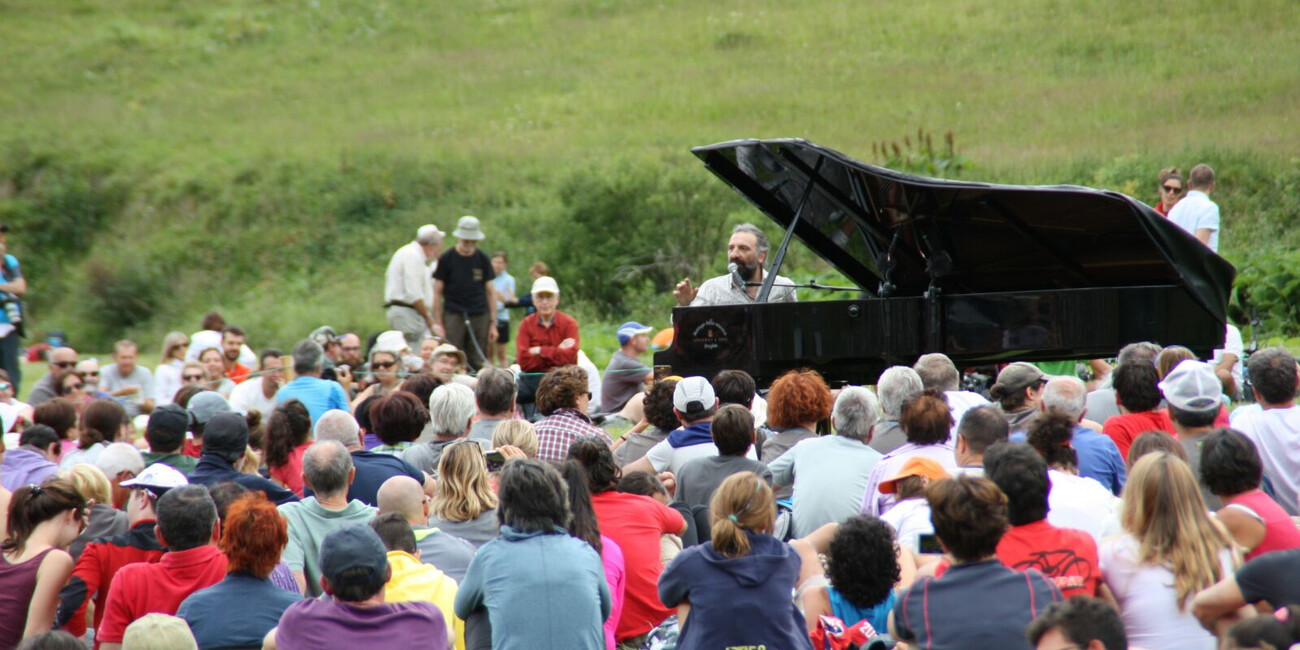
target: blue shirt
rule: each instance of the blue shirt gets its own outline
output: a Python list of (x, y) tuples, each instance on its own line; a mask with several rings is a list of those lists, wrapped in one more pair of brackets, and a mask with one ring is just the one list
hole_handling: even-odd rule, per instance
[(349, 403), (341, 385), (336, 382), (311, 376), (299, 376), (279, 389), (275, 397), (276, 404), (282, 403), (290, 399), (298, 399), (309, 411), (313, 424), (327, 411), (332, 409), (349, 410)]
[[(499, 295), (514, 295), (516, 291), (516, 287), (515, 278), (504, 271), (495, 277), (492, 281), (495, 289)], [(505, 307), (501, 300), (496, 300), (497, 312), (497, 319), (500, 321), (510, 321), (509, 311)]]
[[(22, 277), (20, 270), (19, 261), (12, 255), (6, 254), (4, 257), (4, 264), (5, 268), (3, 281), (8, 282), (12, 282)], [(0, 309), (0, 324), (9, 324), (10, 321), (6, 312), (4, 309)], [(0, 294), (6, 296), (12, 295), (10, 294)]]
[(263, 638), (272, 628), (276, 627), (283, 612), (300, 599), (299, 595), (288, 592), (273, 585), (269, 579), (261, 579), (247, 573), (230, 573), (219, 583), (191, 594), (180, 604), (176, 615), (188, 624), (200, 648), (208, 649), (227, 648), (261, 648)]
[[(1126, 469), (1124, 461), (1114, 441), (1108, 436), (1078, 424), (1073, 429), (1071, 445), (1076, 450), (1078, 475), (1096, 480), (1118, 497), (1126, 481)], [(1010, 434), (1009, 441), (1013, 443), (1027, 443), (1027, 436), (1023, 430)]]

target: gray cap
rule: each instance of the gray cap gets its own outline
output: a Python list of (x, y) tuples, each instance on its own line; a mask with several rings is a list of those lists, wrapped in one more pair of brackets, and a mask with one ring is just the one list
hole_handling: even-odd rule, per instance
[(205, 427), (202, 450), (204, 454), (214, 454), (233, 462), (243, 456), (248, 444), (249, 434), (247, 423), (244, 416), (231, 412), (225, 412), (214, 415)]
[[(370, 526), (357, 523), (346, 523), (326, 536), (321, 543), (319, 562), (321, 573), (336, 589), (340, 586), (348, 586), (345, 581), (356, 580), (367, 582), (382, 578), (388, 570), (387, 550), (377, 533)], [(369, 575), (350, 573), (353, 569), (366, 569)]]
[(188, 411), (192, 422), (206, 425), (216, 414), (234, 412), (227, 399), (219, 393), (208, 390), (195, 394), (188, 403)]
[(1047, 376), (1038, 367), (1025, 362), (1013, 362), (1005, 367), (998, 375), (995, 384), (1001, 386), (1007, 394), (1019, 391), (1046, 380)]
[(473, 216), (464, 216), (461, 217), (453, 234), (457, 239), (477, 241), (484, 239), (485, 236), (482, 231), (479, 219)]
[(1201, 413), (1219, 410), (1222, 405), (1222, 384), (1212, 366), (1205, 362), (1189, 359), (1180, 362), (1158, 385), (1169, 405), (1180, 410)]

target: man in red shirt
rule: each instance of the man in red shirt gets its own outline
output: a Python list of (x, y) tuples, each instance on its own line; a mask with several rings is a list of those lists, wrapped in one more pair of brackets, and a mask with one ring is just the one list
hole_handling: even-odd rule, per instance
[(227, 559), (215, 544), (219, 537), (219, 526), (216, 507), (206, 487), (201, 485), (188, 485), (168, 490), (157, 502), (157, 538), (169, 551), (156, 563), (136, 563), (122, 567), (112, 581), (105, 604), (102, 623), (97, 631), (96, 640), (102, 650), (120, 650), (125, 630), (130, 623), (150, 613), (174, 614), (183, 600), (194, 592), (217, 583), (226, 576)]
[(223, 361), (226, 371), (226, 376), (237, 384), (246, 380), (251, 372), (250, 368), (239, 363), (241, 351), (246, 341), (246, 332), (237, 326), (229, 325), (222, 329), (222, 343)]
[(1103, 432), (1114, 441), (1122, 457), (1127, 459), (1130, 445), (1137, 436), (1149, 431), (1162, 431), (1173, 434), (1174, 430), (1166, 410), (1161, 408), (1162, 395), (1158, 386), (1160, 380), (1159, 373), (1154, 364), (1143, 361), (1131, 361), (1119, 365), (1112, 373), (1116, 402), (1121, 415), (1109, 418), (1103, 426)]
[(523, 373), (520, 379), (518, 401), (522, 403), (532, 403), (542, 375), (553, 368), (576, 364), (580, 343), (578, 323), (573, 317), (558, 311), (559, 291), (556, 281), (549, 276), (541, 276), (532, 284), (531, 294), (536, 312), (524, 318), (520, 324), (516, 338), (517, 355), (516, 359)]
[(183, 474), (168, 465), (159, 463), (146, 468), (138, 477), (123, 482), (122, 486), (132, 490), (126, 507), (131, 528), (122, 534), (99, 538), (88, 543), (76, 564), (69, 582), (60, 592), (60, 603), (54, 624), (79, 637), (84, 635), (86, 627), (85, 607), (90, 600), (94, 601), (94, 627), (99, 628), (104, 615), (106, 599), (112, 579), (121, 568), (129, 564), (158, 562), (164, 554), (164, 547), (158, 540), (156, 533), (156, 500), (172, 488), (186, 485), (188, 481)]
[(1056, 527), (1046, 521), (1051, 484), (1044, 459), (1027, 445), (998, 443), (989, 448), (984, 455), (985, 476), (994, 482), (1008, 497), (1008, 511), (1011, 527), (999, 541), (996, 551), (999, 560), (1006, 566), (1019, 571), (1035, 569), (1053, 581), (1066, 599), (1076, 595), (1096, 596), (1100, 578), (1096, 543), (1088, 533), (1076, 529)]

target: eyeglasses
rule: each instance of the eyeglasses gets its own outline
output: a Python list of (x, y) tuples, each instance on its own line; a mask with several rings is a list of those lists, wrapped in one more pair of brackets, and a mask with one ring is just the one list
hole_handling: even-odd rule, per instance
[(1162, 190), (1167, 193), (1178, 194), (1184, 191), (1182, 187), (1171, 186), (1167, 185), (1163, 185)]
[(387, 369), (392, 368), (398, 364), (395, 362), (372, 362), (372, 367), (376, 369)]
[(74, 384), (65, 386), (63, 394), (69, 394), (73, 392), (80, 391), (84, 391), (84, 385), (80, 383)]
[(91, 372), (78, 372), (77, 375), (83, 379), (90, 377), (96, 377), (96, 378), (100, 376), (100, 371), (95, 371)]
[(60, 368), (65, 369), (74, 368), (77, 362), (75, 361), (65, 361), (61, 362), (52, 362), (51, 365)]
[(184, 381), (200, 381), (203, 379), (203, 375), (199, 374), (200, 375), (184, 375), (183, 378)]

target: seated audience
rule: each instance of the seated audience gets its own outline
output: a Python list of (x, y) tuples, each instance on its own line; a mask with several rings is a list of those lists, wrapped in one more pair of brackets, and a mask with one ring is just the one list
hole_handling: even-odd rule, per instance
[(491, 444), (492, 449), (497, 449), (508, 446), (518, 448), (527, 458), (535, 458), (538, 451), (538, 440), (533, 424), (520, 418), (503, 422), (495, 428), (492, 435)]
[[(682, 379), (674, 386), (673, 402), (674, 414), (683, 426), (671, 432), (667, 438), (650, 449), (644, 457), (624, 467), (625, 472), (639, 471), (679, 473), (688, 462), (698, 458), (716, 456), (718, 451), (711, 434), (712, 420), (720, 403), (711, 384), (702, 377), (695, 376)], [(751, 449), (746, 455), (753, 460), (758, 456)]]
[[(1089, 392), (1086, 401), (1086, 409), (1089, 419), (1103, 425), (1112, 417), (1120, 415), (1113, 385), (1113, 370), (1102, 377), (1101, 386)], [(1154, 366), (1157, 357), (1162, 350), (1159, 345), (1149, 342), (1140, 342), (1127, 344), (1118, 352), (1115, 367), (1130, 362), (1145, 362)]]
[(539, 441), (537, 459), (554, 462), (564, 461), (570, 444), (580, 438), (590, 436), (598, 438), (608, 444), (614, 443), (605, 431), (593, 424), (587, 414), (590, 398), (585, 371), (573, 364), (550, 369), (541, 380), (536, 392), (536, 405), (544, 417), (535, 423), (535, 430)]
[[(388, 394), (363, 400), (362, 405), (369, 401), (368, 416), (371, 430), (379, 440), (380, 444), (369, 449), (372, 453), (380, 453), (403, 457), (406, 451), (417, 446), (417, 440), (431, 422), (431, 415), (425, 403), (412, 393), (405, 391), (396, 391)], [(459, 421), (452, 430), (458, 432), (464, 423)], [(438, 400), (440, 405), (444, 403), (441, 395)]]
[(476, 413), (473, 391), (466, 386), (454, 383), (441, 385), (435, 389), (429, 401), (428, 417), (433, 440), (416, 444), (402, 452), (402, 458), (418, 469), (437, 478), (440, 458), (445, 448), (466, 437)]
[[(818, 372), (806, 369), (787, 372), (773, 382), (767, 395), (768, 405), (767, 425), (777, 433), (761, 443), (760, 456), (764, 463), (770, 464), (800, 441), (816, 437), (817, 424), (831, 415), (833, 399), (829, 389)], [(777, 491), (777, 498), (787, 498), (791, 492), (788, 488)]]
[(102, 450), (110, 444), (117, 441), (122, 427), (126, 420), (126, 411), (122, 405), (112, 399), (100, 398), (87, 404), (81, 415), (79, 442), (76, 449), (65, 453), (60, 463), (60, 469), (69, 469), (74, 465), (79, 463), (94, 464)]
[(896, 474), (879, 483), (878, 489), (883, 494), (893, 495), (896, 500), (893, 506), (880, 517), (894, 529), (896, 537), (902, 547), (912, 552), (920, 552), (919, 543), (920, 536), (934, 534), (929, 504), (925, 497), (925, 491), (932, 482), (950, 478), (949, 473), (935, 461), (924, 457), (911, 457)]
[(133, 622), (126, 628), (122, 645), (123, 650), (199, 650), (197, 642), (185, 621), (170, 615), (158, 613), (150, 613)]
[(1012, 435), (1025, 429), (1029, 419), (1036, 415), (1041, 402), (1043, 388), (1049, 379), (1037, 366), (1023, 362), (1010, 363), (1000, 371), (995, 382), (990, 388), (990, 397), (996, 401), (1007, 418)]
[(145, 432), (145, 438), (149, 445), (149, 451), (142, 454), (147, 467), (157, 463), (163, 463), (183, 473), (192, 472), (199, 459), (182, 454), (189, 422), (189, 415), (184, 407), (169, 403), (158, 407), (150, 415)]
[(1122, 621), (1117, 611), (1110, 604), (1095, 598), (1077, 597), (1063, 602), (1051, 603), (1028, 627), (1025, 634), (1029, 643), (1039, 650), (1054, 650), (1073, 647), (1079, 650), (1125, 650), (1129, 647)]
[[(356, 476), (348, 488), (348, 501), (357, 500), (367, 505), (376, 506), (378, 490), (384, 482), (395, 476), (409, 477), (428, 492), (433, 492), (433, 482), (426, 475), (397, 456), (364, 450), (361, 430), (356, 420), (345, 411), (334, 409), (323, 414), (314, 427), (314, 438), (319, 441), (333, 440), (342, 444), (351, 454)], [(304, 494), (308, 496), (314, 494), (304, 487)]]
[(157, 500), (158, 523), (156, 531), (159, 540), (168, 550), (157, 563), (137, 563), (123, 566), (113, 578), (105, 604), (106, 611), (95, 635), (103, 650), (120, 650), (126, 628), (132, 622), (150, 613), (174, 614), (181, 603), (194, 592), (220, 582), (226, 575), (227, 559), (216, 545), (220, 530), (215, 505), (206, 487), (199, 485), (187, 485), (170, 489)]
[(1129, 640), (1135, 645), (1152, 650), (1213, 650), (1217, 646), (1214, 636), (1201, 627), (1191, 610), (1192, 596), (1232, 573), (1238, 563), (1232, 539), (1223, 526), (1209, 516), (1195, 479), (1186, 463), (1168, 453), (1158, 452), (1144, 456), (1133, 466), (1125, 490), (1122, 511), (1123, 536), (1108, 538), (1099, 545), (1100, 576), (1116, 599)]
[[(611, 613), (611, 597), (599, 554), (587, 543), (569, 535), (563, 526), (571, 519), (565, 482), (554, 468), (538, 460), (526, 459), (508, 463), (502, 471), (500, 484), (502, 535), (481, 547), (457, 593), (455, 604), (456, 614), (465, 619), (477, 610), (486, 609), (491, 623), (493, 650), (511, 650), (515, 648), (599, 648), (605, 645), (602, 623)], [(545, 594), (546, 607), (538, 607), (538, 594)]]
[(291, 351), (294, 379), (277, 390), (275, 399), (277, 403), (282, 403), (290, 399), (297, 399), (306, 406), (314, 422), (329, 409), (347, 410), (349, 406), (347, 396), (341, 384), (337, 382), (320, 378), (326, 359), (323, 349), (320, 344), (310, 339), (304, 339), (295, 344)]
[(235, 482), (248, 489), (263, 492), (269, 500), (281, 504), (298, 500), (292, 492), (256, 474), (243, 473), (235, 464), (242, 463), (249, 445), (249, 432), (246, 419), (237, 413), (225, 412), (214, 415), (205, 427), (202, 454), (196, 467), (189, 475), (189, 482), (197, 484), (211, 486), (228, 481)]
[(1043, 390), (1041, 408), (1043, 412), (1053, 409), (1068, 416), (1074, 421), (1070, 444), (1076, 450), (1079, 476), (1093, 479), (1116, 495), (1120, 496), (1126, 477), (1126, 468), (1124, 459), (1114, 441), (1108, 436), (1083, 424), (1087, 412), (1085, 404), (1086, 388), (1082, 381), (1074, 377), (1054, 377), (1047, 382)]
[[(1173, 426), (1172, 432), (1184, 449), (1186, 457), (1194, 475), (1199, 475), (1203, 440), (1215, 428), (1217, 416), (1222, 407), (1222, 389), (1214, 368), (1207, 363), (1190, 359), (1184, 360), (1166, 374), (1158, 386), (1167, 403), (1167, 414)], [(1206, 486), (1201, 485), (1202, 495), (1209, 507), (1216, 510), (1222, 505), (1217, 497)]]
[(880, 409), (875, 395), (868, 389), (854, 386), (842, 389), (835, 401), (831, 416), (834, 434), (801, 441), (769, 465), (775, 485), (792, 487), (792, 530), (795, 537), (805, 537), (827, 523), (842, 522), (860, 512), (869, 477), (882, 455), (869, 445), (878, 426)]
[(1005, 417), (997, 407), (992, 405), (983, 405), (970, 407), (963, 414), (957, 426), (955, 439), (954, 456), (957, 466), (954, 473), (975, 476), (983, 476), (984, 454), (989, 447), (999, 442), (1007, 442), (1009, 434), (1009, 425)]
[(754, 419), (749, 410), (739, 405), (731, 404), (722, 407), (712, 421), (711, 435), (719, 455), (699, 458), (687, 462), (676, 477), (677, 487), (676, 500), (688, 506), (707, 506), (719, 485), (730, 475), (746, 471), (756, 473), (771, 485), (773, 473), (764, 464), (746, 457), (754, 442)]
[(77, 409), (70, 401), (60, 398), (54, 398), (34, 407), (33, 412), (33, 424), (38, 425), (45, 425), (53, 429), (61, 442), (61, 448), (60, 459), (79, 444), (79, 417)]
[(1051, 486), (1047, 519), (1054, 526), (1083, 530), (1099, 542), (1105, 536), (1116, 531), (1116, 514), (1120, 506), (1119, 499), (1095, 480), (1078, 476), (1077, 454), (1070, 444), (1075, 421), (1068, 415), (1054, 410), (1043, 414), (1029, 424), (1028, 443), (1046, 462)]
[(630, 399), (643, 392), (646, 385), (653, 381), (653, 371), (637, 358), (648, 350), (650, 343), (649, 335), (654, 329), (636, 322), (627, 322), (619, 326), (616, 334), (621, 348), (614, 352), (605, 370), (602, 386), (602, 402), (600, 406), (600, 413), (616, 413), (625, 407)]
[(1140, 458), (1148, 454), (1158, 452), (1166, 452), (1178, 458), (1184, 462), (1188, 462), (1186, 450), (1171, 434), (1163, 431), (1152, 431), (1140, 435), (1132, 442), (1126, 462), (1126, 472), (1131, 472), (1133, 467)]
[(1291, 549), (1264, 554), (1248, 561), (1238, 569), (1234, 575), (1226, 575), (1212, 586), (1197, 593), (1191, 605), (1192, 612), (1207, 629), (1222, 629), (1237, 619), (1254, 611), (1252, 605), (1261, 604), (1263, 610), (1280, 610), (1292, 606), (1300, 606), (1300, 583), (1293, 578), (1300, 569), (1300, 549)]
[(270, 476), (276, 483), (290, 489), (299, 499), (303, 496), (302, 463), (303, 456), (314, 440), (312, 436), (312, 418), (304, 405), (296, 399), (289, 399), (281, 402), (270, 414), (266, 429), (265, 460)]
[(121, 486), (122, 482), (134, 477), (145, 469), (145, 464), (140, 451), (132, 444), (125, 442), (117, 442), (106, 447), (96, 461), (95, 466), (101, 470), (110, 483), (110, 500), (105, 503), (111, 507), (119, 510), (125, 507), (129, 491)]
[(1162, 396), (1159, 386), (1159, 372), (1155, 366), (1145, 362), (1140, 361), (1120, 365), (1112, 371), (1112, 379), (1120, 415), (1107, 420), (1102, 431), (1113, 440), (1123, 456), (1127, 457), (1130, 445), (1137, 436), (1148, 431), (1162, 431), (1173, 433), (1173, 427), (1166, 410), (1161, 408)]
[(790, 594), (797, 585), (801, 568), (801, 558), (791, 547), (772, 536), (775, 523), (775, 498), (767, 482), (752, 472), (742, 472), (725, 479), (710, 502), (711, 541), (682, 551), (662, 574), (658, 586), (659, 598), (666, 606), (678, 608), (681, 631), (676, 648), (683, 650), (744, 647), (767, 647), (788, 649), (813, 648), (800, 613), (790, 599)]
[(820, 616), (834, 616), (848, 629), (865, 622), (872, 627), (867, 637), (888, 632), (888, 617), (896, 602), (897, 594), (910, 586), (916, 570), (914, 557), (896, 542), (893, 529), (878, 518), (855, 515), (836, 527), (826, 555), (824, 576), (816, 575), (801, 585), (799, 599), (809, 634), (818, 628)]
[(672, 431), (679, 427), (680, 423), (675, 414), (673, 404), (673, 396), (677, 382), (677, 379), (663, 379), (653, 383), (647, 392), (643, 402), (643, 419), (613, 445), (615, 459), (622, 466), (627, 466), (643, 457), (653, 447), (666, 439)]
[(188, 388), (184, 388), (176, 395), (176, 403), (183, 406), (187, 409), (192, 439), (186, 441), (182, 453), (197, 458), (201, 457), (205, 431), (209, 422), (219, 413), (234, 413), (225, 397), (213, 391), (195, 389), (191, 392)]
[(65, 550), (81, 531), (86, 504), (84, 499), (67, 480), (52, 478), (40, 485), (24, 485), (13, 492), (7, 511), (7, 534), (0, 547), (0, 647), (11, 648), (18, 645), (23, 638), (45, 633), (52, 628), (59, 600), (59, 591), (73, 570), (74, 561)]
[(937, 390), (943, 392), (951, 409), (953, 421), (959, 423), (968, 409), (991, 404), (986, 398), (978, 393), (960, 390), (961, 374), (954, 363), (947, 355), (940, 353), (929, 353), (921, 356), (912, 367), (921, 378), (924, 389)]
[(1253, 442), (1238, 432), (1228, 429), (1217, 429), (1203, 437), (1199, 450), (1201, 486), (1216, 495), (1224, 505), (1216, 513), (1217, 518), (1227, 529), (1244, 553), (1244, 559), (1248, 561), (1263, 554), (1300, 547), (1300, 529), (1279, 505), (1260, 488), (1262, 479), (1262, 462)]
[(62, 452), (62, 442), (53, 428), (45, 425), (34, 425), (25, 429), (19, 436), (19, 446), (3, 451), (3, 459), (0, 463), (0, 484), (3, 488), (12, 492), (24, 485), (40, 485), (47, 479), (57, 476), (59, 470), (58, 459)]
[(896, 503), (894, 495), (882, 493), (879, 489), (879, 484), (897, 473), (913, 457), (929, 458), (949, 472), (956, 468), (953, 446), (949, 441), (952, 424), (951, 412), (941, 393), (933, 391), (927, 391), (903, 405), (901, 424), (909, 442), (884, 455), (872, 470), (861, 508), (862, 514), (880, 516)]
[(431, 516), (428, 523), (447, 533), (465, 540), (478, 547), (499, 536), (501, 523), (498, 518), (498, 498), (491, 487), (482, 445), (475, 441), (462, 439), (444, 449), (438, 467), (438, 486), (430, 505)]
[(1276, 500), (1291, 516), (1300, 515), (1298, 504), (1300, 497), (1300, 454), (1296, 453), (1295, 442), (1296, 432), (1300, 430), (1300, 408), (1294, 403), (1298, 383), (1296, 359), (1285, 348), (1274, 347), (1261, 350), (1251, 355), (1248, 362), (1249, 375), (1255, 401), (1263, 407), (1232, 419), (1233, 428), (1240, 431), (1254, 442), (1263, 462), (1264, 474), (1272, 483)]
[(479, 372), (474, 393), (478, 415), (469, 432), (469, 438), (483, 442), (490, 442), (494, 431), (498, 425), (514, 418), (516, 406), (517, 388), (515, 377), (510, 371), (502, 368), (488, 367)]
[(404, 517), (397, 513), (376, 516), (370, 523), (387, 550), (387, 555), (391, 576), (385, 588), (385, 600), (390, 603), (407, 602), (424, 602), (432, 604), (438, 608), (447, 624), (448, 641), (459, 650), (465, 649), (464, 621), (454, 615), (454, 603), (457, 590), (457, 582), (435, 566), (422, 562), (414, 533)]
[(879, 422), (869, 444), (874, 449), (882, 454), (887, 454), (907, 443), (908, 439), (901, 426), (901, 414), (904, 405), (921, 394), (924, 390), (923, 380), (913, 368), (905, 366), (895, 366), (885, 370), (879, 378), (876, 386), (881, 414)]
[(587, 543), (601, 556), (606, 582), (609, 588), (611, 599), (610, 612), (603, 625), (606, 650), (616, 650), (615, 633), (625, 597), (626, 565), (621, 549), (614, 540), (601, 534), (592, 504), (587, 475), (581, 464), (574, 460), (567, 460), (558, 468), (566, 484), (571, 516), (567, 529), (570, 535)]
[(88, 513), (85, 529), (67, 549), (74, 560), (78, 559), (86, 544), (96, 537), (120, 534), (126, 531), (129, 525), (127, 513), (112, 507), (112, 485), (102, 471), (94, 465), (79, 464), (68, 470), (60, 471), (60, 477), (70, 482), (74, 488), (88, 504)]
[(388, 603), (386, 599), (385, 587), (391, 575), (386, 548), (376, 532), (368, 526), (357, 522), (346, 522), (323, 537), (319, 551), (320, 565), (320, 582), (316, 587), (331, 598), (310, 598), (296, 602), (286, 610), (277, 627), (267, 634), (263, 648), (290, 650), (320, 648), (419, 648), (433, 650), (446, 650), (450, 648), (447, 622), (437, 607), (427, 602)]
[(407, 476), (394, 476), (386, 481), (378, 490), (378, 515), (401, 515), (412, 529), (419, 560), (424, 563), (432, 565), (457, 582), (461, 581), (476, 551), (476, 547), (462, 539), (435, 527), (429, 526), (430, 514), (429, 501), (418, 482)]
[(1271, 614), (1263, 614), (1242, 620), (1231, 627), (1222, 637), (1222, 649), (1227, 650), (1268, 650), (1286, 648), (1294, 648), (1300, 641), (1300, 607), (1293, 606), (1277, 610)]
[(1039, 454), (1022, 444), (999, 444), (992, 447), (986, 457), (986, 477), (993, 481), (1008, 498), (1008, 515), (1011, 526), (998, 544), (997, 554), (1002, 564), (1017, 570), (1035, 569), (1052, 580), (1065, 597), (1098, 595), (1099, 577), (1097, 543), (1089, 534), (1078, 529), (1059, 527), (1049, 522), (1051, 484), (1047, 464)]
[(935, 483), (927, 490), (936, 536), (953, 563), (942, 577), (917, 579), (899, 598), (889, 618), (890, 632), (896, 638), (921, 648), (1029, 648), (1024, 636), (1024, 628), (1049, 604), (1063, 598), (1052, 581), (1033, 569), (1021, 573), (1004, 566), (997, 558), (997, 546), (1009, 526), (1006, 514), (1007, 497), (990, 481), (983, 478), (960, 476)]
[(288, 541), (287, 521), (261, 493), (252, 492), (232, 502), (223, 521), (220, 546), (228, 561), (226, 577), (217, 584), (195, 592), (179, 604), (176, 615), (188, 624), (200, 648), (258, 647), (267, 633), (276, 626), (284, 611), (301, 597), (277, 587), (268, 579)]
[(367, 523), (373, 517), (375, 509), (361, 502), (347, 499), (348, 487), (355, 475), (351, 456), (342, 445), (334, 441), (315, 442), (307, 451), (303, 460), (303, 480), (315, 495), (296, 502), (281, 504), (280, 511), (288, 521), (289, 542), (283, 554), (284, 559), (292, 571), (301, 591), (313, 598), (320, 596), (322, 572), (320, 550), (323, 538), (349, 523)]

